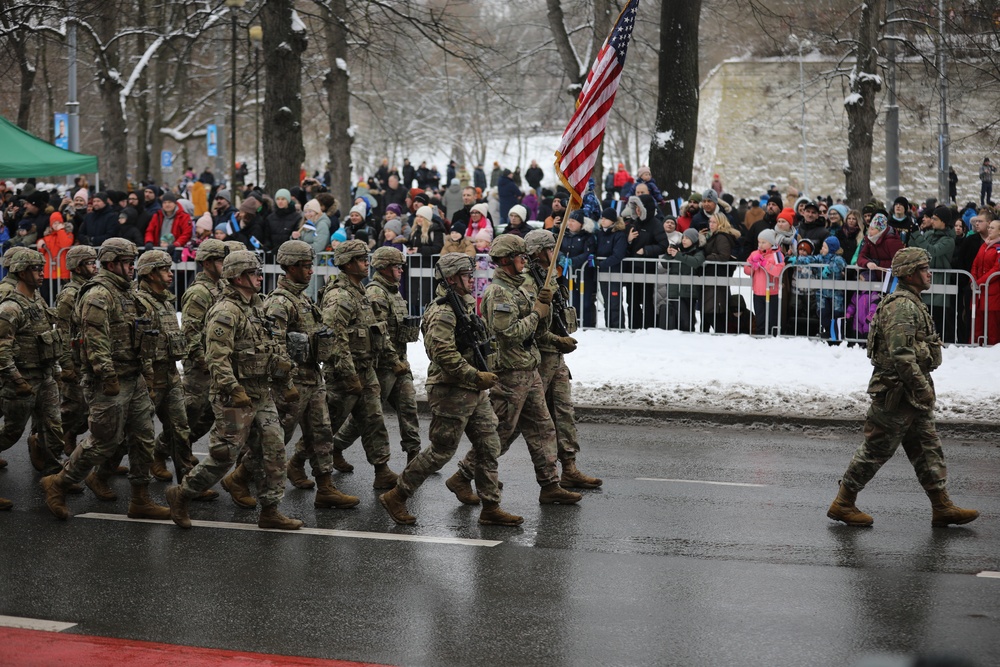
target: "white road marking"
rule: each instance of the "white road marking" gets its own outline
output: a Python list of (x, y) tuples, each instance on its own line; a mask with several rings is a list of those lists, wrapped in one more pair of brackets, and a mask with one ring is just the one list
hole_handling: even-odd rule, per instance
[(19, 617), (0, 615), (0, 626), (6, 627), (53, 632), (61, 632), (77, 625), (76, 623), (72, 623)]
[(764, 488), (768, 485), (748, 483), (741, 483), (714, 481), (698, 480), (673, 479), (661, 478), (635, 478), (638, 481), (673, 482), (699, 484), (745, 487), (751, 487)]
[[(192, 526), (197, 527), (266, 532), (271, 534), (304, 535), (415, 542), (484, 547), (494, 547), (503, 543), (502, 541), (446, 537), (441, 537), (327, 529), (306, 527), (293, 531), (263, 529), (253, 524), (244, 523), (192, 520)], [(172, 522), (147, 519), (132, 519), (124, 515), (100, 513), (85, 513), (76, 516), (76, 518), (83, 518), (130, 522), (149, 523), (174, 527)]]
[(996, 571), (982, 571), (976, 575), (977, 577), (988, 578), (993, 578), (1000, 579), (1000, 572)]

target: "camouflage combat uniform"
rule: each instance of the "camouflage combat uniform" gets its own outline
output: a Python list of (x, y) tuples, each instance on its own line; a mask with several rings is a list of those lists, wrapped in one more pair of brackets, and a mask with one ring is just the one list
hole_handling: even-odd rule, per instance
[[(0, 305), (0, 387), (0, 405), (5, 416), (0, 433), (0, 452), (10, 449), (21, 437), (30, 418), (41, 437), (41, 451), (43, 470), (47, 473), (57, 472), (63, 448), (63, 433), (59, 407), (59, 389), (54, 373), (61, 348), (59, 332), (53, 328), (54, 320), (40, 294), (36, 293), (30, 298), (16, 290), (6, 293)], [(31, 387), (32, 393), (19, 395), (15, 390), (21, 378)], [(43, 261), (39, 254), (39, 265)]]
[[(396, 411), (401, 439), (401, 447), (411, 460), (419, 451), (421, 443), (417, 410), (416, 392), (413, 383), (412, 373), (408, 371), (399, 376), (395, 375), (398, 364), (407, 364), (407, 344), (418, 340), (419, 329), (410, 317), (408, 304), (399, 293), (399, 286), (377, 271), (365, 290), (376, 317), (380, 322), (385, 322), (396, 356), (385, 355), (380, 358), (376, 372), (381, 391), (381, 399)], [(337, 433), (334, 446), (339, 450), (347, 449), (360, 435), (360, 429), (355, 418), (351, 415)]]
[[(242, 462), (256, 483), (259, 502), (265, 508), (276, 506), (283, 497), (286, 480), (284, 442), (279, 418), (270, 391), (271, 379), (275, 378), (282, 387), (287, 383), (287, 375), (280, 370), (282, 360), (290, 367), (274, 340), (266, 322), (262, 300), (257, 293), (246, 299), (234, 286), (226, 285), (220, 301), (208, 311), (205, 328), (206, 342), (205, 358), (212, 379), (211, 394), (214, 422), (210, 434), (209, 455), (184, 477), (180, 492), (183, 497), (192, 498), (213, 486), (233, 466), (243, 446), (248, 447)], [(240, 387), (251, 399), (248, 407), (231, 407), (231, 395)]]
[(80, 357), (80, 324), (75, 311), (76, 301), (81, 288), (90, 281), (74, 272), (70, 281), (65, 283), (56, 300), (55, 311), (56, 325), (60, 332), (63, 342), (60, 358), (63, 379), (60, 383), (61, 404), (60, 409), (64, 438), (70, 453), (77, 437), (86, 432), (89, 415), (89, 406), (84, 397), (84, 392), (80, 382), (82, 371), (82, 361)]
[[(502, 444), (501, 456), (507, 451), (513, 439), (512, 434), (519, 428), (526, 442), (539, 485), (545, 487), (559, 483), (559, 478), (556, 470), (557, 450), (555, 428), (546, 404), (542, 382), (538, 369), (540, 354), (534, 338), (548, 330), (549, 318), (542, 319), (532, 308), (533, 298), (523, 287), (524, 275), (511, 276), (498, 269), (482, 298), (481, 308), (488, 330), (496, 336), (499, 349), (497, 366), (494, 370), (500, 381), (490, 392), (490, 402), (499, 421), (498, 436)], [(471, 480), (474, 474), (476, 457), (475, 450), (470, 450), (458, 466), (465, 480)]]
[[(321, 310), (324, 324), (333, 332), (333, 352), (324, 367), (331, 420), (335, 434), (351, 414), (361, 426), (361, 438), (368, 462), (375, 466), (387, 465), (390, 457), (388, 438), (381, 406), (381, 391), (375, 369), (380, 355), (394, 356), (395, 352), (391, 342), (386, 335), (386, 325), (378, 321), (363, 287), (352, 283), (346, 275), (340, 274), (333, 279), (324, 292)], [(363, 390), (360, 395), (348, 393), (348, 384), (354, 376), (360, 380)], [(297, 454), (303, 445), (301, 439), (295, 448)]]
[(214, 421), (214, 415), (209, 397), (211, 378), (205, 358), (205, 319), (209, 310), (221, 297), (221, 287), (218, 282), (211, 280), (203, 271), (198, 273), (193, 283), (186, 288), (181, 298), (181, 329), (187, 341), (188, 347), (187, 354), (182, 363), (183, 371), (183, 385), (191, 443), (195, 443), (208, 433)]
[[(472, 361), (472, 348), (459, 352), (456, 340), (456, 318), (452, 307), (444, 300), (445, 288), (439, 285), (436, 294), (438, 298), (426, 308), (422, 323), (424, 344), (430, 363), (426, 384), (432, 416), (429, 432), (430, 446), (418, 454), (399, 476), (397, 487), (404, 497), (411, 496), (428, 476), (438, 471), (454, 456), (463, 433), (468, 437), (476, 454), (472, 462), (478, 495), (483, 501), (500, 503), (500, 492), (498, 487), (497, 462), (501, 448), (497, 432), (497, 418), (490, 404), (487, 391), (480, 391), (476, 384), (478, 372)], [(475, 298), (466, 294), (463, 300), (469, 313), (474, 317)]]

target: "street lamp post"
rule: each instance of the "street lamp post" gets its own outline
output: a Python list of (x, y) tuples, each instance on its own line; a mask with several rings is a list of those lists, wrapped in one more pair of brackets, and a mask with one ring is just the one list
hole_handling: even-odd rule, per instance
[(789, 38), (792, 43), (797, 45), (799, 58), (800, 82), (801, 112), (802, 159), (803, 161), (803, 183), (802, 196), (808, 196), (808, 165), (807, 148), (806, 117), (806, 104), (804, 75), (803, 50), (812, 46), (811, 42), (806, 39), (801, 39), (793, 34)]
[(235, 196), (236, 176), (236, 158), (237, 138), (236, 115), (236, 70), (237, 48), (238, 10), (245, 5), (245, 0), (225, 0), (225, 5), (230, 8), (231, 18), (231, 51), (231, 115), (231, 129), (230, 180), (229, 185)]
[(251, 26), (249, 29), (249, 37), (254, 46), (254, 65), (255, 109), (255, 183), (259, 184), (261, 181), (260, 150), (260, 103), (259, 80), (259, 56), (261, 48), (263, 36), (263, 31), (261, 26)]

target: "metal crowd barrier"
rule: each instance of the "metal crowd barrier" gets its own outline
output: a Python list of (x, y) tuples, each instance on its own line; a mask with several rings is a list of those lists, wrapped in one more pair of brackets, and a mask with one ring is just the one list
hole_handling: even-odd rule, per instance
[[(692, 273), (671, 273), (664, 259), (628, 258), (609, 271), (587, 265), (566, 275), (581, 327), (623, 330), (658, 328), (721, 334), (753, 334), (762, 317), (764, 335), (794, 336), (864, 344), (870, 319), (881, 296), (893, 288), (890, 273), (847, 266), (844, 278), (832, 279), (819, 277), (824, 264), (787, 264), (778, 280), (780, 287), (755, 311), (751, 277), (743, 273), (744, 262), (706, 262)], [(932, 287), (922, 295), (946, 344), (987, 345), (1000, 339), (1000, 315), (987, 310), (990, 295), (1000, 290), (1000, 271), (995, 272), (980, 286), (969, 272), (958, 270), (932, 270)], [(434, 298), (434, 269), (439, 255), (408, 254), (400, 291), (410, 304), (411, 315), (419, 315)], [(328, 279), (339, 272), (333, 264), (333, 252), (319, 254), (310, 293), (314, 298)], [(196, 261), (176, 262), (173, 289), (178, 304), (185, 289), (194, 281), (198, 270)], [(478, 303), (495, 270), (487, 255), (476, 255), (474, 291)], [(282, 272), (270, 253), (258, 252), (263, 262), (265, 294), (274, 288)], [(55, 272), (43, 295), (51, 306), (67, 278)], [(50, 261), (57, 267), (68, 248)]]

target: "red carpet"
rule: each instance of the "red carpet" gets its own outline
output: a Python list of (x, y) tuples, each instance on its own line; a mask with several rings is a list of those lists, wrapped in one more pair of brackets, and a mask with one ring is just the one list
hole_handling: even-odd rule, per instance
[(252, 653), (110, 638), (0, 627), (0, 664), (4, 667), (107, 667), (116, 665), (132, 667), (206, 667), (210, 666), (225, 667), (387, 667), (369, 663)]

